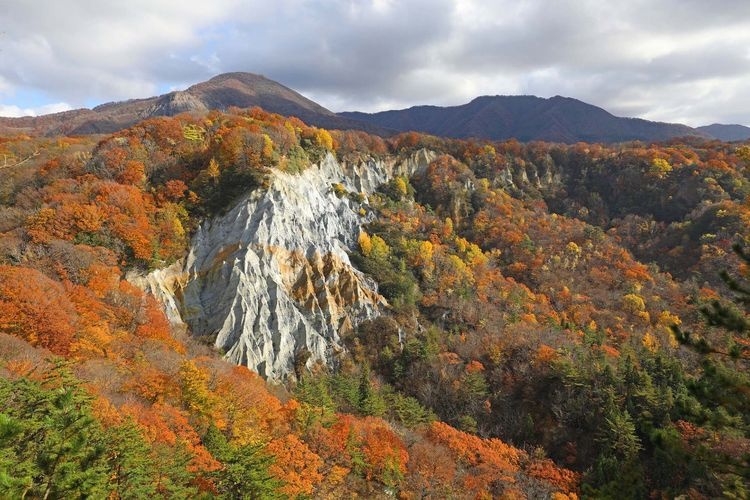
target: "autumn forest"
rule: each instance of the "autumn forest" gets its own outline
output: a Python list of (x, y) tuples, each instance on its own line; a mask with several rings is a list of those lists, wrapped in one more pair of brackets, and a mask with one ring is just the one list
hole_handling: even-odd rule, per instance
[[(628, 142), (615, 145), (444, 139), (410, 132), (383, 138), (360, 131), (327, 130), (255, 108), (152, 118), (110, 135), (58, 136), (12, 133), (0, 139), (0, 350), (0, 496), (10, 498), (209, 498), (347, 498), (354, 497), (445, 498), (670, 498), (747, 497), (749, 476), (750, 429), (747, 250), (750, 239), (750, 147), (696, 138), (653, 143)], [(273, 170), (296, 176), (331, 156), (343, 165), (407, 156), (429, 150), (432, 161), (411, 176), (397, 175), (368, 195), (332, 183), (331, 194), (359, 208), (363, 226), (349, 252), (352, 265), (375, 283), (386, 304), (379, 315), (341, 331), (343, 348), (329, 364), (300, 361), (295, 373), (281, 382), (267, 381), (250, 370), (224, 360), (208, 338), (171, 325), (161, 302), (132, 279), (184, 259), (200, 222), (224, 214), (246, 194), (266, 191)]]

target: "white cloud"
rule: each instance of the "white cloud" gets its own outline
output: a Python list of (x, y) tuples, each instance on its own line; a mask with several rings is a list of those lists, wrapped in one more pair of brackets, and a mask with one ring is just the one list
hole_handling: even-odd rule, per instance
[(63, 102), (59, 102), (31, 108), (22, 108), (18, 106), (5, 104), (0, 103), (0, 117), (13, 117), (36, 116), (67, 111), (73, 109), (69, 104)]
[(750, 78), (750, 3), (746, 0), (558, 0), (496, 0), (274, 0), (132, 0), (128, 2), (81, 0), (4, 0), (0, 33), (0, 99), (9, 103), (19, 90), (30, 90), (79, 107), (85, 103), (148, 96), (164, 88), (181, 88), (224, 71), (250, 71), (265, 74), (336, 110), (352, 109), (375, 110), (419, 104), (460, 104), (480, 94), (510, 94), (565, 95), (582, 99), (621, 115), (698, 124), (715, 121), (748, 122)]

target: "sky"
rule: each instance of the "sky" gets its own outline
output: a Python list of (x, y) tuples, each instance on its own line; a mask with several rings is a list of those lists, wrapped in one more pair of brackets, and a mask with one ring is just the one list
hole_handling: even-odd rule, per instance
[(531, 94), (546, 97), (563, 94), (603, 107), (616, 115), (685, 123), (694, 126), (718, 122), (750, 125), (750, 0), (195, 0), (0, 0), (0, 116), (34, 115), (94, 105), (110, 101), (149, 96), (187, 87), (223, 72), (246, 71), (262, 74), (298, 91), (334, 111), (375, 111), (423, 104), (460, 105), (479, 95)]

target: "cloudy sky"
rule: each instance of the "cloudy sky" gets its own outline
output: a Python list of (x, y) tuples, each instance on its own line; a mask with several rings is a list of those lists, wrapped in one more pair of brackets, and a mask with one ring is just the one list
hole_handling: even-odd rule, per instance
[(186, 87), (224, 71), (258, 72), (297, 90), (334, 111), (393, 109), (419, 104), (458, 105), (482, 94), (566, 95), (601, 106), (616, 114), (699, 125), (715, 122), (750, 124), (750, 0), (151, 0), (0, 0), (0, 115), (38, 114), (135, 97), (144, 97)]

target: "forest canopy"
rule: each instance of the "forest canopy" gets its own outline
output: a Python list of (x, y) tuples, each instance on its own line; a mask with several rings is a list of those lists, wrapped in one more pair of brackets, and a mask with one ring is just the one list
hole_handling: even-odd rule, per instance
[[(703, 140), (608, 145), (465, 141), (408, 133), (386, 139), (354, 131), (329, 131), (256, 109), (149, 119), (113, 135), (51, 138), (17, 135), (0, 139), (0, 155), (27, 160), (0, 171), (0, 496), (110, 496), (114, 498), (223, 496), (229, 498), (336, 497), (355, 491), (361, 496), (398, 495), (404, 498), (485, 497), (608, 498), (747, 496), (749, 455), (747, 249), (750, 244), (750, 147)], [(183, 257), (200, 221), (223, 213), (248, 192), (267, 189), (271, 168), (295, 175), (331, 155), (343, 163), (409, 155), (425, 148), (436, 158), (413, 176), (396, 176), (367, 198), (332, 185), (333, 193), (358, 200), (368, 221), (349, 257), (357, 268), (374, 279), (389, 305), (383, 316), (364, 322), (346, 336), (334, 370), (321, 365), (285, 387), (272, 386), (245, 368), (228, 365), (219, 354), (169, 323), (158, 300), (126, 280), (126, 275), (162, 268)]]

